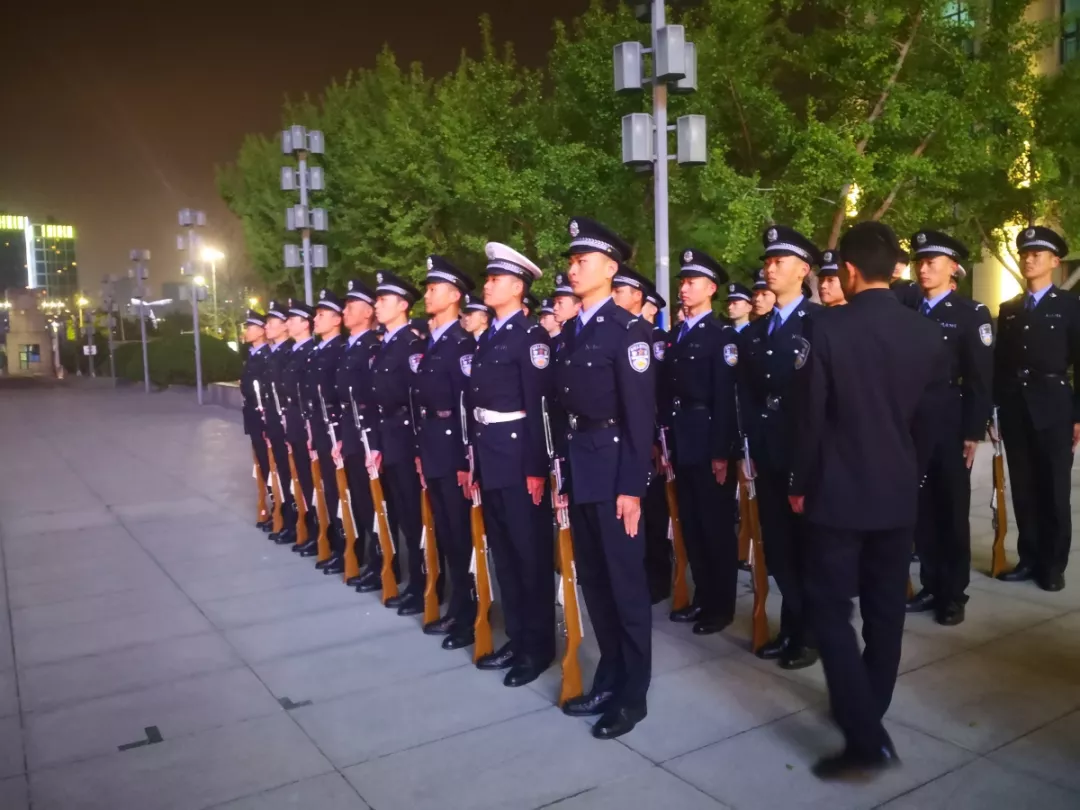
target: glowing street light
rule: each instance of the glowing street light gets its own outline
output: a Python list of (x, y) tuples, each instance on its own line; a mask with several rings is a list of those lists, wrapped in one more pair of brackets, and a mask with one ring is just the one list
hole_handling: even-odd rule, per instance
[(77, 305), (81, 308), (85, 308), (89, 303), (88, 299), (84, 297), (80, 296), (77, 300)]
[(250, 307), (254, 309), (258, 306), (259, 302), (259, 297), (250, 297), (248, 300)]
[(205, 278), (200, 275), (193, 278), (193, 283), (197, 286), (201, 286), (199, 287), (205, 286)]

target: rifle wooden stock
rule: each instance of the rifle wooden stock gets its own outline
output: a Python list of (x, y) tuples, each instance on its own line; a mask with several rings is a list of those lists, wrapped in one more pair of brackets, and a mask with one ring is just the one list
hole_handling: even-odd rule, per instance
[(755, 652), (769, 642), (769, 631), (766, 604), (769, 586), (757, 499), (751, 496), (745, 477), (740, 472), (740, 482), (747, 490), (747, 509), (746, 513), (750, 538), (749, 558), (751, 567), (754, 596), (752, 614), (752, 650)]
[(679, 512), (674, 476), (670, 474), (665, 484), (665, 492), (671, 526), (674, 563), (673, 567), (672, 610), (681, 610), (687, 607), (690, 602), (687, 578), (687, 566), (688, 562)]
[(907, 598), (909, 601), (915, 597), (915, 591), (911, 577), (909, 572), (907, 580)]
[(272, 492), (273, 496), (272, 523), (272, 532), (279, 533), (284, 529), (284, 521), (282, 511), (282, 507), (284, 500), (283, 493), (275, 459), (271, 448), (268, 448)]
[(1004, 542), (1008, 525), (1008, 518), (1005, 500), (1005, 479), (1004, 460), (1002, 455), (996, 453), (993, 458), (993, 475), (994, 495), (992, 500), (994, 535), (992, 550), (991, 576), (995, 578), (1006, 570), (1007, 562)]
[(311, 462), (318, 521), (319, 525), (317, 562), (329, 559), (331, 555), (328, 533), (329, 525), (329, 517), (320, 465), (316, 456)]
[(748, 507), (747, 488), (740, 479), (738, 490), (739, 509), (740, 527), (738, 541), (738, 560), (741, 562), (747, 562), (749, 558), (750, 550), (751, 535), (748, 514), (747, 516)]
[(578, 654), (583, 639), (582, 622), (578, 597), (576, 571), (571, 531), (568, 525), (558, 529), (557, 545), (560, 561), (560, 569), (563, 616), (566, 633), (566, 648), (561, 662), (562, 674), (560, 694), (558, 704), (562, 706), (570, 699), (580, 696), (583, 692), (582, 677)]
[(266, 499), (266, 488), (265, 481), (262, 477), (258, 463), (258, 459), (253, 447), (253, 476), (257, 483), (257, 522), (262, 523), (269, 518)]
[(309, 540), (306, 520), (307, 510), (307, 504), (300, 485), (291, 445), (287, 444), (288, 456), (294, 500), (297, 512), (297, 523), (296, 528), (297, 538), (294, 544), (303, 545)]
[(384, 604), (389, 599), (398, 596), (398, 587), (396, 578), (393, 571), (393, 562), (395, 553), (393, 540), (387, 514), (384, 492), (379, 477), (369, 477), (369, 483), (376, 515), (379, 543), (382, 554), (381, 580), (382, 588), (382, 600)]
[(494, 651), (492, 630), (489, 615), (492, 599), (492, 591), (488, 564), (486, 530), (480, 498), (477, 494), (473, 499), (470, 515), (473, 555), (472, 564), (477, 600), (477, 613), (474, 625), (474, 634), (475, 640), (473, 658), (474, 662)]
[(437, 585), (439, 574), (439, 561), (432, 507), (429, 492), (426, 487), (421, 490), (421, 509), (424, 538), (423, 549), (426, 574), (424, 597), (424, 607), (423, 620), (425, 624), (440, 620), (440, 609)]
[(339, 494), (339, 502), (342, 514), (342, 521), (345, 534), (344, 567), (343, 580), (347, 581), (352, 578), (360, 575), (360, 568), (355, 548), (358, 535), (346, 473), (343, 465), (337, 461), (335, 473)]

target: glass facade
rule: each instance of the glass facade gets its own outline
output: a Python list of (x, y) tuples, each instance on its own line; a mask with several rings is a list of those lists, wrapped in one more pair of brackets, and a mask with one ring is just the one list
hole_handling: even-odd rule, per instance
[(5, 290), (24, 288), (27, 283), (27, 261), (25, 233), (28, 222), (26, 217), (0, 213), (0, 298)]
[(65, 299), (72, 297), (78, 290), (75, 232), (73, 226), (52, 224), (31, 224), (27, 231), (28, 286), (45, 290), (50, 298)]
[(1060, 51), (1061, 64), (1066, 64), (1076, 57), (1080, 49), (1080, 0), (1061, 0), (1062, 28)]

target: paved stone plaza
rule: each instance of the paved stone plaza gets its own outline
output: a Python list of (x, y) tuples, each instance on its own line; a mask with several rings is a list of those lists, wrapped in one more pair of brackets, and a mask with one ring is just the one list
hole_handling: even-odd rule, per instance
[[(195, 405), (193, 392), (80, 391), (54, 387), (0, 391), (0, 806), (3, 810), (152, 809), (452, 810), (456, 808), (649, 808), (769, 810), (776, 808), (1080, 809), (1080, 560), (1065, 593), (1047, 594), (1030, 585), (1001, 585), (976, 572), (965, 624), (942, 629), (926, 614), (908, 620), (902, 670), (888, 725), (904, 766), (865, 786), (824, 785), (811, 776), (808, 765), (840, 743), (827, 718), (821, 667), (789, 674), (748, 654), (750, 594), (742, 596), (738, 623), (722, 636), (697, 638), (656, 611), (653, 684), (647, 721), (618, 742), (594, 741), (584, 721), (566, 718), (552, 705), (559, 684), (557, 667), (529, 688), (506, 689), (499, 673), (477, 672), (467, 651), (445, 652), (408, 619), (322, 575), (254, 528), (250, 449), (237, 413)], [(978, 570), (990, 561), (989, 447), (983, 447), (975, 477), (972, 524)], [(590, 678), (596, 648), (586, 654)]]

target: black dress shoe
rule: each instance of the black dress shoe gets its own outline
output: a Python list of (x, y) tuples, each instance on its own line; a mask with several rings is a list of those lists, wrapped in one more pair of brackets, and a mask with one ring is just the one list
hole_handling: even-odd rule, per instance
[(345, 568), (344, 561), (341, 557), (335, 556), (330, 558), (327, 565), (322, 570), (325, 575), (339, 575), (343, 574)]
[(298, 547), (297, 550), (301, 557), (307, 557), (316, 556), (318, 553), (318, 544), (317, 540), (312, 540)]
[(731, 624), (732, 620), (725, 618), (702, 618), (693, 625), (692, 632), (696, 635), (708, 635), (721, 632)]
[(644, 719), (647, 713), (645, 708), (636, 709), (622, 708), (613, 708), (608, 710), (592, 728), (592, 735), (598, 739), (613, 739), (626, 734), (633, 730), (637, 723)]
[(326, 560), (317, 561), (315, 565), (316, 569), (320, 570), (324, 569), (330, 565), (335, 558), (332, 556), (325, 559)]
[(935, 619), (937, 623), (946, 626), (955, 626), (961, 624), (965, 618), (965, 609), (964, 605), (958, 602), (950, 602), (935, 611)]
[(905, 609), (907, 613), (917, 613), (926, 612), (934, 608), (934, 596), (923, 587), (917, 594), (907, 601)]
[(440, 619), (428, 623), (423, 626), (423, 632), (428, 635), (447, 635), (453, 633), (458, 623), (453, 617), (447, 616)]
[(998, 575), (999, 580), (1007, 582), (1020, 582), (1035, 579), (1036, 574), (1035, 567), (1027, 562), (1021, 561), (1011, 570)]
[(354, 587), (360, 584), (363, 580), (363, 574), (357, 575), (346, 580), (345, 584), (350, 587)]
[(1038, 577), (1036, 581), (1039, 588), (1049, 592), (1058, 592), (1064, 589), (1065, 585), (1064, 573), (1059, 572), (1054, 572)]
[(509, 641), (497, 650), (493, 652), (480, 657), (476, 663), (476, 667), (481, 670), (498, 670), (507, 669), (514, 666), (515, 654)]
[(272, 520), (267, 520), (265, 521), (260, 521), (255, 524), (257, 528), (265, 532), (271, 531), (272, 527)]
[(280, 533), (275, 541), (276, 544), (281, 545), (295, 545), (296, 541), (296, 533), (295, 529), (289, 528), (290, 529), (285, 529)]
[(876, 752), (862, 753), (846, 750), (841, 754), (820, 759), (812, 768), (813, 775), (824, 781), (856, 781), (869, 779), (886, 770), (900, 766), (900, 761), (890, 741)]
[(503, 682), (506, 687), (518, 687), (523, 686), (534, 681), (547, 669), (547, 665), (541, 665), (530, 659), (527, 659), (519, 663), (514, 664), (507, 673)]
[(773, 660), (781, 658), (788, 645), (788, 639), (784, 636), (778, 636), (757, 650), (755, 654), (759, 658), (765, 660)]
[(446, 650), (454, 650), (472, 646), (475, 642), (474, 632), (472, 626), (464, 629), (459, 628), (444, 638), (441, 644), (442, 648)]
[(669, 615), (669, 620), (678, 623), (691, 623), (697, 621), (701, 613), (701, 607), (691, 604), (684, 609), (671, 611)]
[(406, 593), (406, 598), (397, 606), (397, 614), (400, 616), (409, 616), (422, 614), (424, 610), (423, 598), (417, 595)]
[(382, 589), (381, 573), (373, 571), (369, 571), (362, 574), (356, 587), (356, 591), (360, 593), (366, 593), (378, 591)]
[(789, 644), (785, 649), (780, 659), (779, 664), (780, 668), (787, 670), (797, 670), (809, 667), (815, 664), (819, 659), (819, 655), (816, 649), (804, 646), (798, 647)]
[(609, 709), (615, 693), (603, 690), (590, 692), (584, 695), (567, 700), (562, 707), (563, 713), (569, 716), (578, 717), (602, 715)]

